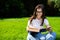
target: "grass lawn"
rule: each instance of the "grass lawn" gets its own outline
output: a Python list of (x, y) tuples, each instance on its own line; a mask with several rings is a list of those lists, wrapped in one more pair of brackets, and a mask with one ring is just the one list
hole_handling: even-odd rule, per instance
[[(0, 40), (26, 40), (27, 34), (26, 28), (28, 19), (28, 17), (24, 18), (10, 18), (4, 19), (0, 19)], [(56, 32), (57, 36), (56, 40), (60, 40), (60, 17), (47, 17), (47, 19), (48, 19), (51, 26), (54, 32)]]

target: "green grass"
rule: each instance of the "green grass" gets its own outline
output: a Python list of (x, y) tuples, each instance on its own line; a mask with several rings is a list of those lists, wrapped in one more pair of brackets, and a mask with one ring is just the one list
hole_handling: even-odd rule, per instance
[[(2, 19), (2, 21), (0, 18), (0, 40), (26, 40), (27, 34), (26, 28), (27, 24), (28, 18), (10, 18), (6, 19)], [(60, 17), (47, 17), (47, 19), (48, 19), (51, 26), (54, 32), (56, 32), (57, 36), (56, 40), (59, 40), (60, 38)]]

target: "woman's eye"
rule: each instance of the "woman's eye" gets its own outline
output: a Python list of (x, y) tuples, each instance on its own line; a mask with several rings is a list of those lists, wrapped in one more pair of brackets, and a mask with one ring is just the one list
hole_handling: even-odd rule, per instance
[(42, 11), (37, 11), (37, 13), (42, 13)]
[(39, 13), (43, 13), (41, 12), (36, 12)]

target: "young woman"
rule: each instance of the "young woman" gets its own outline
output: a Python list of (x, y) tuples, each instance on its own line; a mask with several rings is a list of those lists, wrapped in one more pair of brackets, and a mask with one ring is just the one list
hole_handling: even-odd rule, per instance
[[(53, 32), (52, 31), (51, 26), (50, 26), (48, 21), (45, 16), (44, 10), (44, 6), (42, 4), (38, 4), (35, 8), (33, 14), (28, 21), (27, 29), (28, 33), (27, 40), (40, 40), (40, 39), (42, 36), (41, 32), (43, 31), (47, 31), (45, 30), (49, 31), (50, 34), (53, 35), (53, 38), (51, 37), (47, 39), (48, 35), (49, 35), (48, 33), (47, 37), (45, 35), (45, 39), (50, 40), (55, 40), (56, 36), (57, 35)], [(43, 24), (47, 25), (46, 26), (46, 28), (44, 30)]]

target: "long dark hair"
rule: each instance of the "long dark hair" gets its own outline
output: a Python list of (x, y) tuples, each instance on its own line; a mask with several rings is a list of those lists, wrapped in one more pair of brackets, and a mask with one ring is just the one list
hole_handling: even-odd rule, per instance
[(40, 26), (43, 26), (44, 21), (45, 17), (46, 19), (44, 11), (44, 6), (42, 4), (38, 4), (35, 8), (33, 14), (30, 18), (30, 24), (34, 18), (35, 19), (37, 15), (36, 16), (37, 9), (41, 8), (43, 13), (41, 17), (42, 18), (42, 22)]

